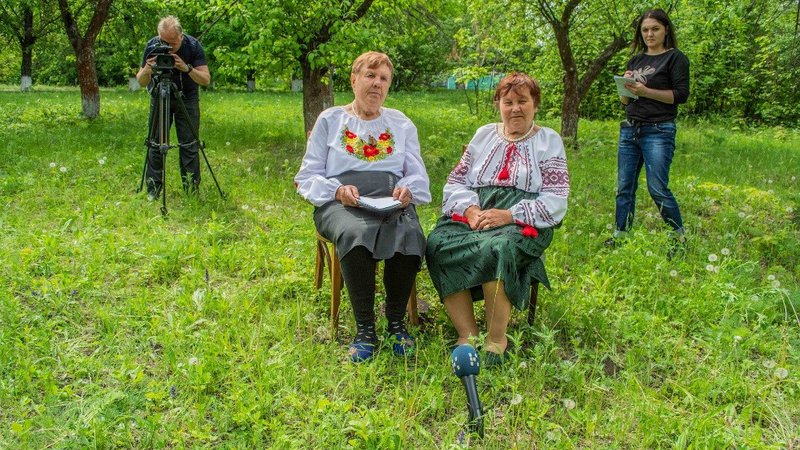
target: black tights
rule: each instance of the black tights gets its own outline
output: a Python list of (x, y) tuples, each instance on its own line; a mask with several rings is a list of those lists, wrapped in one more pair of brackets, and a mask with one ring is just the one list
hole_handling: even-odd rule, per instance
[[(374, 311), (375, 295), (375, 273), (377, 261), (364, 246), (356, 246), (340, 261), (345, 284), (347, 288), (358, 329), (358, 334), (370, 341), (374, 340), (374, 331), (375, 315)], [(389, 331), (393, 333), (398, 326), (403, 327), (403, 323), (407, 304), (420, 263), (420, 256), (395, 254), (392, 258), (385, 260), (384, 275), (383, 280), (386, 293), (386, 316), (389, 322)]]

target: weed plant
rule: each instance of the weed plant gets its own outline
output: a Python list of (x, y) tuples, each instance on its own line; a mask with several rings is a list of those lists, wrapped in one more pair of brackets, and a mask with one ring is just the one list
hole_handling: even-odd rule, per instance
[[(200, 198), (187, 198), (180, 188), (176, 151), (171, 151), (166, 164), (169, 216), (162, 217), (157, 206), (135, 192), (143, 168), (148, 99), (144, 92), (103, 91), (101, 117), (90, 122), (81, 118), (78, 91), (38, 89), (30, 94), (0, 91), (0, 448), (798, 448), (800, 444), (800, 235), (797, 210), (800, 203), (800, 133), (790, 129), (734, 129), (723, 123), (694, 123), (680, 126), (671, 183), (682, 208), (688, 231), (688, 249), (681, 259), (665, 259), (669, 239), (642, 180), (633, 237), (622, 247), (609, 251), (600, 244), (611, 234), (615, 192), (617, 123), (581, 122), (580, 149), (568, 151), (572, 188), (568, 215), (546, 256), (553, 290), (542, 292), (536, 323), (529, 327), (523, 313), (515, 312), (508, 332), (516, 348), (510, 363), (479, 374), (479, 389), (487, 411), (485, 440), (462, 436), (467, 414), (463, 389), (450, 370), (448, 349), (456, 337), (424, 269), (417, 278), (421, 301), (430, 305), (416, 334), (420, 351), (411, 359), (398, 359), (384, 345), (373, 363), (356, 366), (345, 361), (354, 326), (346, 297), (337, 341), (331, 339), (328, 321), (329, 283), (319, 293), (313, 287), (314, 243), (312, 208), (295, 193), (292, 181), (305, 149), (300, 94), (204, 92), (201, 131), (210, 161), (229, 200), (220, 200), (204, 166)], [(461, 93), (391, 94), (386, 106), (401, 108), (416, 124), (432, 183), (433, 203), (419, 209), (423, 228), (430, 232), (438, 216), (443, 182), (477, 127), (489, 119), (471, 118)], [(541, 124), (557, 128), (558, 118), (539, 117)], [(337, 94), (337, 103), (349, 102), (349, 94)]]

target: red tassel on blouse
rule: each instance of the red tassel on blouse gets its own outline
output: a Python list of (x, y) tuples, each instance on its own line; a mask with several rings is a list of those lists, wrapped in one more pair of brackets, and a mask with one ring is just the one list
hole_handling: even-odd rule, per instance
[(505, 160), (502, 168), (498, 176), (498, 180), (508, 180), (510, 176), (508, 167), (509, 167), (511, 157), (512, 153), (517, 150), (516, 143), (511, 143), (506, 147), (505, 156)]

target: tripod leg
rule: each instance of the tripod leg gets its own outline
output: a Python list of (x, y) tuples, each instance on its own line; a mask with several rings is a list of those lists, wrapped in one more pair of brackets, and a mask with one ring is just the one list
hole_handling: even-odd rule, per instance
[(152, 142), (154, 142), (156, 135), (154, 134), (156, 125), (158, 122), (158, 111), (157, 104), (151, 97), (150, 105), (150, 109), (148, 121), (148, 133), (145, 142), (145, 148), (146, 148), (144, 160), (144, 165), (139, 187), (136, 192), (141, 192), (144, 185), (148, 164), (149, 154), (151, 150)]

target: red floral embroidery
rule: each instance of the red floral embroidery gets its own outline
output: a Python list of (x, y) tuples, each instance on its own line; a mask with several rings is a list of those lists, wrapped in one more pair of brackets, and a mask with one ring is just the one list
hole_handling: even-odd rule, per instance
[(346, 149), (349, 153), (354, 153), (354, 150), (352, 146), (348, 145), (347, 144)]
[(379, 153), (378, 149), (374, 146), (370, 145), (365, 145), (363, 148), (364, 155), (367, 157), (373, 157), (379, 154)]
[(383, 133), (379, 135), (379, 140), (381, 141), (385, 141), (391, 138), (391, 135), (387, 133)]
[(354, 133), (348, 130), (345, 130), (345, 135), (348, 139), (352, 139), (357, 137), (358, 136)]
[(388, 146), (386, 150), (387, 154), (391, 154), (393, 152), (393, 148)]

